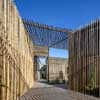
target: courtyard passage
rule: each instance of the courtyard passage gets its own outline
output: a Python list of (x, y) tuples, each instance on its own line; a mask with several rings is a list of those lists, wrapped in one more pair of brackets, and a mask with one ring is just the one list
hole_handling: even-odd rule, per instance
[(64, 84), (60, 84), (50, 85), (48, 84), (44, 81), (39, 81), (41, 82), (36, 82), (34, 86), (35, 87), (31, 89), (23, 95), (20, 99), (21, 100), (100, 100), (94, 97), (90, 96), (75, 92), (71, 91), (67, 89), (66, 90)]

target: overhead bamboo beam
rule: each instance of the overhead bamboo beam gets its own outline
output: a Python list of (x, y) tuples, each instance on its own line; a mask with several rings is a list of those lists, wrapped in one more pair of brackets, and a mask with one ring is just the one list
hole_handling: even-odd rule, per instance
[(69, 32), (69, 30), (60, 28), (52, 27), (47, 25), (36, 23), (32, 21), (27, 20), (23, 20), (24, 25), (26, 29), (26, 30), (30, 36), (31, 39), (35, 46), (42, 46), (46, 47), (44, 46), (51, 47), (61, 49), (67, 49), (67, 47), (66, 43), (68, 42), (67, 39)]

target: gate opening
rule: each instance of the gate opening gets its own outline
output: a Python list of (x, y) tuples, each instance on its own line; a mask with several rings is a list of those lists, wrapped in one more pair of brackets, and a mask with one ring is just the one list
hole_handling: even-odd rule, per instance
[(43, 80), (47, 80), (47, 75), (48, 77), (47, 73), (48, 63), (47, 57), (43, 56), (35, 56), (35, 80), (38, 81)]

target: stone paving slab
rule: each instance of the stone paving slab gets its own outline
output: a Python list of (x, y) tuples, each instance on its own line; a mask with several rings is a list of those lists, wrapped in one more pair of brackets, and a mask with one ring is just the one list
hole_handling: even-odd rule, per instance
[(76, 92), (66, 89), (65, 90), (63, 86), (63, 88), (58, 86), (61, 86), (59, 85), (50, 85), (44, 82), (37, 82), (34, 84), (34, 88), (31, 89), (20, 98), (20, 100), (100, 100), (99, 98), (97, 98), (90, 96), (86, 95)]
[(100, 100), (100, 99), (98, 99), (94, 97), (82, 94), (68, 90), (58, 88), (54, 87), (47, 87), (45, 88), (34, 88), (29, 91), (30, 92), (25, 93), (25, 95), (24, 95), (19, 99), (22, 100)]

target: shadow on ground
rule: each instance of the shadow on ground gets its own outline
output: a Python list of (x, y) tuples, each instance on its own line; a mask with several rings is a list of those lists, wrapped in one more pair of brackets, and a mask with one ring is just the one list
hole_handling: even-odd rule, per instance
[(45, 80), (41, 80), (37, 82), (48, 85), (55, 87), (64, 89), (68, 89), (68, 87), (64, 84), (66, 83), (49, 83), (49, 82)]

